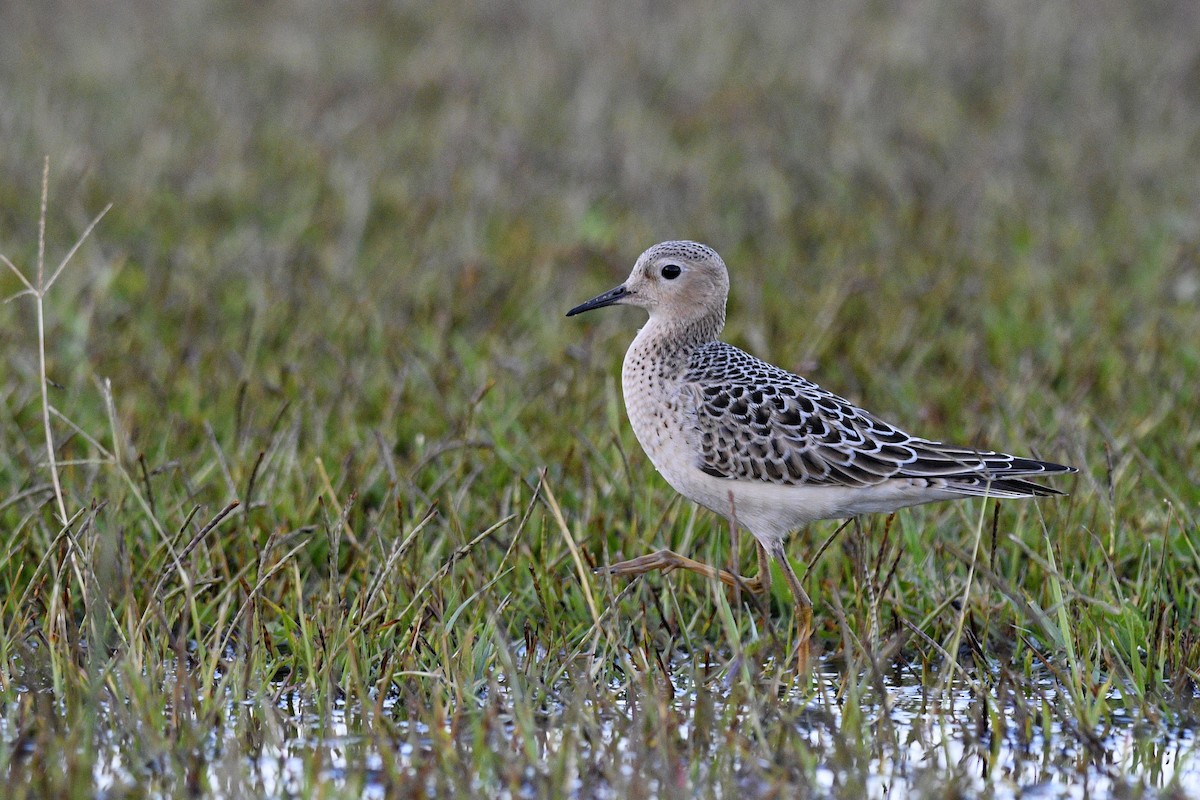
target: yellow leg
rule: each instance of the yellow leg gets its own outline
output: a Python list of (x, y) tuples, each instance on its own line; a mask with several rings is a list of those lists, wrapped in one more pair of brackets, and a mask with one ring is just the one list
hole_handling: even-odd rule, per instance
[(715, 578), (732, 587), (739, 587), (755, 594), (761, 593), (769, 587), (770, 579), (769, 569), (762, 569), (766, 562), (766, 553), (759, 545), (760, 573), (752, 578), (746, 578), (723, 569), (719, 569), (678, 554), (668, 549), (659, 550), (653, 553), (600, 568), (596, 571), (613, 575), (632, 576), (656, 570), (670, 571), (676, 569), (683, 569), (695, 572), (711, 579)]
[(807, 672), (810, 666), (810, 646), (813, 629), (813, 609), (811, 601), (787, 559), (781, 543), (777, 543), (773, 548), (771, 553), (780, 564), (794, 599), (797, 630), (796, 658), (798, 672)]
[(756, 540), (756, 549), (758, 565), (758, 572), (751, 581), (755, 586), (760, 587), (758, 591), (767, 591), (771, 583), (771, 576), (769, 560), (769, 555), (765, 547)]

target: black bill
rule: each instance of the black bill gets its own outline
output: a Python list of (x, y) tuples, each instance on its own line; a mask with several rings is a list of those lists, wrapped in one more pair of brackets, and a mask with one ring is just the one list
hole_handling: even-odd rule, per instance
[(569, 310), (566, 315), (568, 317), (591, 310), (611, 305), (617, 303), (624, 297), (630, 294), (624, 285), (620, 285)]

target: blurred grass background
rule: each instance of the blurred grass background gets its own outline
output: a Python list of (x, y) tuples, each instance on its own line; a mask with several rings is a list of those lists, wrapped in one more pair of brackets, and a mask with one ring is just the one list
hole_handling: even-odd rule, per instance
[[(1136, 790), (1171, 782), (1104, 771), (1106, 737), (1126, 714), (1145, 725), (1150, 750), (1167, 726), (1194, 731), (1200, 607), (1200, 7), (1188, 2), (594, 3), (182, 2), (3, 3), (0, 20), (0, 251), (28, 273), (36, 260), (43, 157), (51, 162), (46, 237), (51, 270), (104, 205), (114, 204), (46, 299), (49, 397), (71, 535), (57, 521), (42, 426), (35, 304), (26, 296), (0, 306), (0, 577), (4, 595), (0, 765), (27, 794), (111, 792), (270, 794), (262, 753), (295, 747), (303, 790), (356, 796), (364, 783), (396, 792), (671, 796), (761, 794), (780, 786), (853, 796), (881, 771), (931, 794), (976, 788), (1020, 784), (1031, 763), (1054, 777), (1050, 756), (999, 757), (999, 742), (1074, 737), (1068, 766)], [(719, 249), (732, 270), (729, 341), (804, 374), (920, 434), (1064, 460), (1082, 468), (1067, 500), (991, 507), (924, 507), (848, 532), (807, 574), (840, 703), (861, 716), (809, 719), (813, 688), (780, 697), (787, 597), (775, 597), (770, 620), (687, 575), (612, 585), (579, 568), (670, 544), (714, 563), (728, 557), (721, 522), (678, 501), (645, 460), (624, 420), (616, 371), (639, 319), (628, 310), (567, 322), (564, 310), (623, 279), (640, 250), (666, 238), (696, 238)], [(907, 762), (902, 735), (875, 728), (882, 652), (907, 676), (951, 675), (957, 658), (983, 702), (962, 725), (967, 758), (927, 769)], [(363, 739), (339, 773), (326, 740), (334, 707)], [(795, 537), (789, 552), (802, 565), (835, 525)], [(964, 619), (976, 648), (946, 659), (930, 642), (957, 643)], [(977, 531), (982, 545), (968, 605), (959, 610)], [(283, 696), (308, 705), (305, 726), (276, 709)], [(667, 703), (661, 687), (683, 674), (692, 693)], [(1008, 734), (971, 738), (983, 719)], [(204, 528), (233, 499), (241, 505), (211, 529)], [(0, 297), (23, 288), (5, 269)]]

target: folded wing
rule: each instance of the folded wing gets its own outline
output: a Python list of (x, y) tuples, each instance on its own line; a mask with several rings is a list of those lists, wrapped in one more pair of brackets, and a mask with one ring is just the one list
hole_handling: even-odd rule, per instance
[(783, 485), (864, 487), (895, 479), (928, 480), (930, 485), (963, 494), (1008, 497), (1061, 494), (1056, 490), (1024, 479), (1030, 476), (1075, 472), (1071, 467), (1002, 453), (948, 445), (910, 435), (807, 380), (754, 357), (730, 345), (714, 341), (693, 354), (682, 390), (682, 405), (688, 409), (698, 468), (715, 477), (769, 482)]

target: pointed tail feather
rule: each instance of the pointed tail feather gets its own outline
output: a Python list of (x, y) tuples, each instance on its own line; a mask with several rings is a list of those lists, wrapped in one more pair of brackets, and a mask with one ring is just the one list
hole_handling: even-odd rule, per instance
[[(969, 496), (984, 496), (1005, 499), (1065, 495), (1065, 492), (1032, 481), (1009, 477), (991, 477), (984, 475), (968, 475), (944, 478), (943, 489)], [(1077, 471), (1071, 467), (1053, 471), (1059, 473)]]

